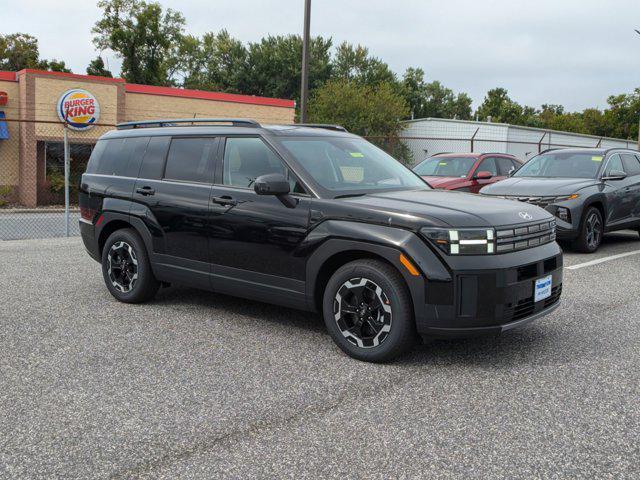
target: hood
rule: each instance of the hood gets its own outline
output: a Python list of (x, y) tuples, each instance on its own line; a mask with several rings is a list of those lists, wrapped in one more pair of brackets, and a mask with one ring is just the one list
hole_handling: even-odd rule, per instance
[(449, 186), (457, 183), (461, 181), (465, 180), (465, 177), (454, 177), (432, 176), (421, 176), (421, 178), (425, 180), (428, 184), (434, 188), (445, 188)]
[(442, 190), (406, 190), (400, 191), (373, 193), (358, 197), (345, 198), (344, 201), (354, 206), (362, 207), (356, 214), (360, 220), (375, 217), (383, 217), (387, 223), (415, 227), (429, 225), (459, 227), (489, 227), (548, 220), (554, 218), (550, 213), (538, 207), (502, 199), (495, 199), (462, 192)]
[(512, 177), (482, 188), (481, 193), (485, 195), (548, 196), (570, 195), (583, 188), (597, 184), (596, 179), (574, 178), (551, 178), (529, 177)]

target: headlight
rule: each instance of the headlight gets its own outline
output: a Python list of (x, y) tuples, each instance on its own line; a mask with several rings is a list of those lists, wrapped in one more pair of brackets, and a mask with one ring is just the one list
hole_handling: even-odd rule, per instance
[(579, 195), (577, 194), (573, 194), (569, 195), (553, 197), (549, 202), (550, 203), (554, 203), (575, 199), (579, 197)]
[(483, 255), (495, 253), (495, 233), (494, 229), (480, 229), (476, 228), (464, 229), (452, 229), (424, 227), (420, 231), (423, 236), (445, 253), (452, 255)]

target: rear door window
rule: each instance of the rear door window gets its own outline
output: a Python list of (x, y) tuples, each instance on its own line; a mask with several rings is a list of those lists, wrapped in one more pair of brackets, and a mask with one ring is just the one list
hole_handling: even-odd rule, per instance
[(207, 137), (197, 138), (187, 137), (179, 138), (174, 137), (171, 142), (167, 158), (164, 175), (164, 179), (200, 183), (212, 183), (213, 177), (213, 173), (212, 162), (217, 144), (217, 138), (213, 137)]
[(169, 145), (171, 141), (171, 137), (165, 136), (153, 136), (150, 140), (145, 152), (141, 167), (139, 173), (139, 178), (153, 180), (160, 180), (163, 174), (165, 162)]

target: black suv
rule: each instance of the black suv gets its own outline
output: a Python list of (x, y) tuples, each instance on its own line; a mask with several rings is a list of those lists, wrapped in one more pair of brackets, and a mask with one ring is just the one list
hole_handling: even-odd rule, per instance
[(555, 309), (562, 289), (562, 253), (555, 240), (555, 217), (541, 208), (463, 193), (432, 190), (422, 179), (380, 149), (339, 127), (314, 125), (262, 126), (251, 120), (189, 120), (125, 123), (99, 139), (80, 184), (81, 232), (88, 253), (102, 265), (104, 279), (111, 294), (122, 302), (141, 302), (152, 298), (161, 285), (176, 283), (321, 313), (332, 338), (347, 354), (366, 361), (385, 361), (410, 348), (418, 336), (455, 336), (501, 332), (529, 322)]
[(558, 239), (572, 240), (577, 250), (587, 253), (595, 252), (600, 245), (605, 232), (631, 228), (636, 230), (640, 229), (640, 157), (637, 151), (622, 149), (598, 149), (573, 148), (548, 150), (530, 160), (510, 178), (483, 188), (481, 194), (517, 200), (542, 207), (556, 216)]

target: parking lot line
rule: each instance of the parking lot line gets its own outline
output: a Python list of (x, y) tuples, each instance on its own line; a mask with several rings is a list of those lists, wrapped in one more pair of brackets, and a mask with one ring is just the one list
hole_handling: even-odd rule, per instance
[(575, 265), (564, 267), (569, 270), (574, 270), (595, 265), (609, 261), (629, 256), (633, 255), (640, 254), (640, 250), (635, 250), (635, 251), (618, 254), (605, 257), (586, 262)]

